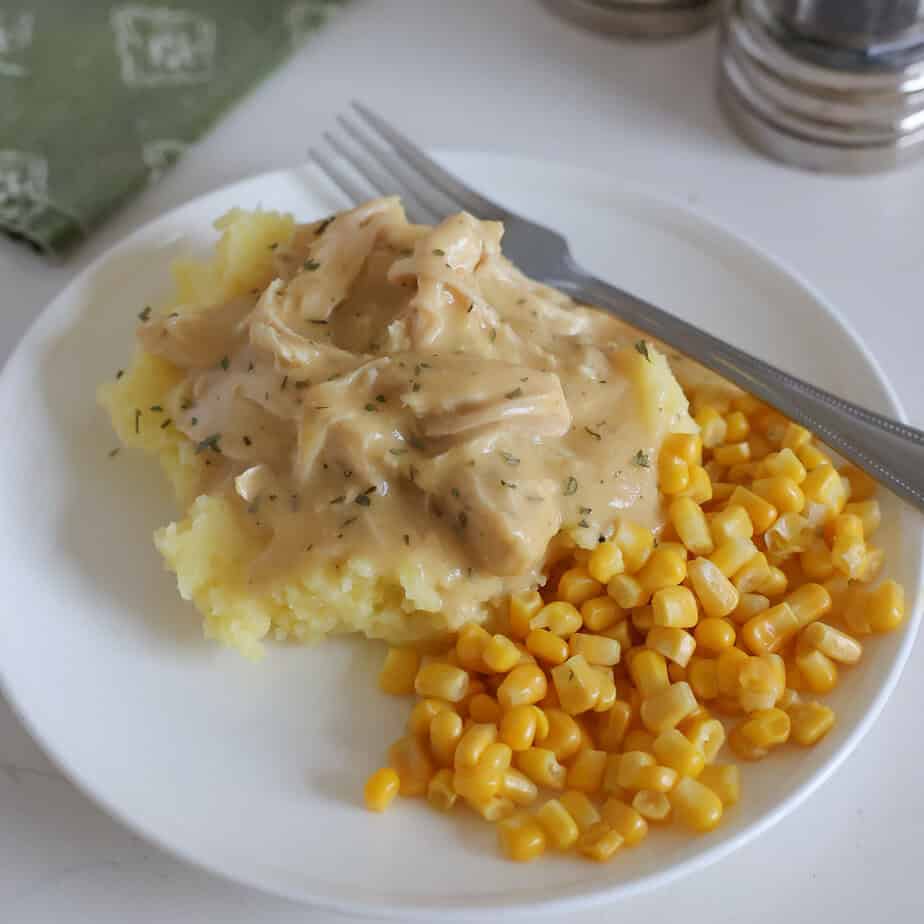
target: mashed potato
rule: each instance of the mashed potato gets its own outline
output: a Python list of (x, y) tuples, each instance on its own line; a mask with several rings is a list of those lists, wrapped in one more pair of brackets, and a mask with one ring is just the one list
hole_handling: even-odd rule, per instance
[(182, 595), (202, 612), (205, 634), (256, 657), (265, 638), (312, 641), (331, 633), (356, 632), (397, 643), (442, 635), (465, 622), (489, 619), (495, 601), (542, 582), (549, 547), (590, 547), (611, 534), (618, 516), (658, 527), (661, 514), (653, 461), (667, 432), (694, 430), (684, 396), (662, 354), (622, 325), (522, 276), (500, 253), (501, 225), (456, 215), (434, 228), (409, 225), (397, 200), (386, 199), (304, 226), (279, 213), (232, 211), (215, 224), (221, 235), (212, 260), (176, 263), (174, 298), (156, 311), (143, 311), (136, 356), (124, 375), (100, 387), (99, 398), (123, 444), (157, 455), (186, 515), (156, 532), (154, 540)]

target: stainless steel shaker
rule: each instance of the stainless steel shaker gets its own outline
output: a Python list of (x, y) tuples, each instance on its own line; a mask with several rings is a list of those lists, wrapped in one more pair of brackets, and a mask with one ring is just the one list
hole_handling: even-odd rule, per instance
[(924, 154), (924, 0), (727, 0), (722, 17), (719, 68), (719, 96), (731, 121), (749, 142), (779, 160), (812, 169), (845, 172), (865, 172), (887, 169)]

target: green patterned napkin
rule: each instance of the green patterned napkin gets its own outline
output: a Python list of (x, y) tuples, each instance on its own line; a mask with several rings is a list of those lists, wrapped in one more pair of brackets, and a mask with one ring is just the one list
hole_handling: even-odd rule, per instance
[(156, 0), (148, 3), (101, 0), (0, 0), (0, 230), (31, 243), (45, 253), (61, 255), (125, 200), (164, 173), (188, 145), (197, 140), (228, 107), (287, 57), (343, 0)]

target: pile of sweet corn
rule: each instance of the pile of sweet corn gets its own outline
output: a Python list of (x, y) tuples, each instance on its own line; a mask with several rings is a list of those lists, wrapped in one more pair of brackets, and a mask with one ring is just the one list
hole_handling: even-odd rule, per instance
[(624, 519), (592, 550), (570, 547), (551, 563), (545, 588), (511, 598), (495, 634), (473, 623), (463, 627), (444, 654), (422, 656), (413, 649), (389, 649), (379, 682), (385, 693), (418, 696), (405, 735), (390, 748), (388, 764), (369, 777), (364, 794), (369, 809), (383, 811), (396, 795), (423, 796), (442, 812), (463, 804), (497, 826), (502, 850), (512, 860), (532, 860), (551, 847), (603, 862), (646, 837), (649, 825), (675, 821), (693, 832), (710, 831), (740, 796), (739, 767), (719, 760), (725, 743), (740, 760), (760, 760), (789, 741), (808, 747), (823, 738), (835, 721), (834, 711), (815, 700), (838, 684), (839, 673), (862, 658), (861, 636), (895, 629), (904, 619), (903, 589), (891, 579), (876, 583), (884, 555), (869, 540), (881, 522), (874, 481), (854, 467), (837, 468), (809, 432), (752, 398), (706, 386), (693, 394), (693, 411), (701, 433), (668, 436), (657, 462), (668, 522), (659, 536)]

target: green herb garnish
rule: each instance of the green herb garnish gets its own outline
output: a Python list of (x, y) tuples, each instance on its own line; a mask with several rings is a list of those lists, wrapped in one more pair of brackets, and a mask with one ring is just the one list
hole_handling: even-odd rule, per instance
[(145, 308), (138, 314), (138, 318), (143, 322), (147, 322), (151, 317), (152, 309), (150, 306), (145, 306)]
[(220, 454), (221, 450), (219, 444), (222, 435), (217, 433), (207, 437), (198, 443), (194, 452), (198, 454), (208, 449)]
[(646, 359), (650, 363), (652, 360), (649, 354), (647, 342), (643, 339), (641, 339), (634, 344), (634, 349)]
[(646, 468), (650, 468), (650, 460), (648, 454), (640, 448), (632, 458), (632, 463), (638, 466)]
[(522, 388), (518, 387), (517, 388), (505, 394), (505, 399), (512, 400), (520, 397), (524, 394)]
[(569, 476), (563, 484), (563, 494), (566, 496), (574, 495), (578, 489), (578, 480), (573, 476)]

